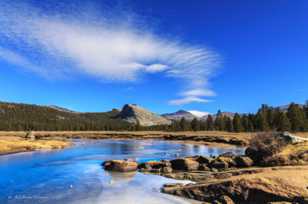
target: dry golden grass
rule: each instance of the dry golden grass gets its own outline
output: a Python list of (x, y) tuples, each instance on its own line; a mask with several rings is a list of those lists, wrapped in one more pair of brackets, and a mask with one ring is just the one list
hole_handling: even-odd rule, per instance
[[(185, 135), (189, 136), (194, 135), (200, 136), (204, 135), (209, 136), (216, 136), (235, 137), (233, 136), (240, 137), (249, 137), (255, 135), (255, 133), (236, 133), (232, 132), (216, 131), (184, 131), (176, 132), (156, 131), (33, 131), (34, 134), (39, 135), (61, 135), (65, 136), (76, 135), (94, 135), (92, 134), (99, 135), (108, 135), (112, 134), (112, 135), (116, 134), (121, 135), (132, 135), (130, 134), (143, 136), (146, 135), (162, 135), (166, 134), (179, 135)], [(0, 137), (3, 136), (25, 136), (27, 132), (23, 131), (0, 131)]]
[(299, 132), (295, 133), (295, 135), (306, 138), (308, 138), (308, 132)]
[[(242, 144), (248, 144), (250, 140), (256, 133), (234, 133), (218, 131), (185, 131), (177, 132), (155, 131), (36, 131), (32, 133), (39, 138), (51, 139), (72, 138), (97, 139), (102, 139), (111, 138), (118, 139), (116, 138), (126, 139), (164, 139), (167, 137), (171, 140), (176, 140), (188, 142), (195, 143), (199, 137), (198, 143), (202, 142), (207, 145), (215, 146), (219, 146), (223, 144), (231, 144), (229, 141), (235, 140), (244, 142)], [(0, 132), (0, 138), (4, 136), (17, 136), (24, 137), (26, 134), (26, 132)], [(201, 136), (203, 139), (199, 140)]]
[(0, 154), (5, 154), (12, 153), (29, 151), (38, 150), (43, 150), (60, 149), (64, 148), (70, 145), (70, 142), (66, 141), (54, 140), (32, 140), (34, 141), (22, 139), (20, 137), (8, 136), (1, 136), (0, 139)]
[(292, 144), (288, 145), (284, 148), (283, 149), (279, 154), (280, 155), (285, 156), (296, 155), (301, 153), (306, 152), (308, 151), (308, 142), (301, 142), (303, 143)]

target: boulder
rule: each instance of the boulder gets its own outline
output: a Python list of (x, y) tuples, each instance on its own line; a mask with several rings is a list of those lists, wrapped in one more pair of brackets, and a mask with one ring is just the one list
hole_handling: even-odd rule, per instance
[(150, 171), (152, 169), (151, 165), (147, 162), (143, 163), (142, 163), (138, 165), (138, 169), (142, 171)]
[(219, 169), (226, 169), (231, 167), (235, 167), (236, 166), (236, 162), (234, 161), (233, 157), (230, 157), (220, 156), (214, 160), (210, 163), (210, 167), (212, 168)]
[(163, 168), (167, 167), (171, 168), (171, 163), (168, 161), (163, 160), (161, 161), (151, 161), (139, 164), (138, 167), (139, 170), (144, 171), (159, 172), (161, 170), (163, 170)]
[(162, 173), (172, 173), (173, 169), (170, 167), (163, 167), (161, 170)]
[(105, 161), (103, 164), (104, 169), (108, 171), (126, 172), (136, 171), (138, 167), (138, 166), (137, 162), (130, 160), (111, 160), (109, 161)]
[(242, 167), (251, 167), (253, 165), (253, 161), (250, 157), (244, 156), (238, 156), (234, 158), (234, 160), (236, 164), (236, 166), (241, 168)]
[(196, 159), (196, 161), (200, 163), (201, 164), (210, 164), (213, 159), (209, 157), (202, 156), (198, 156)]
[(235, 157), (236, 155), (232, 152), (226, 152), (220, 155), (222, 157)]
[(234, 204), (233, 200), (228, 196), (224, 195), (221, 196), (216, 200), (220, 202), (218, 203), (225, 204)]
[(224, 169), (228, 168), (228, 163), (224, 161), (218, 160), (219, 159), (215, 160), (212, 162), (211, 161), (210, 167), (214, 169)]
[(252, 147), (248, 147), (247, 149), (246, 147), (245, 154), (245, 155), (251, 158), (254, 162), (254, 163), (259, 164), (261, 163), (265, 156), (263, 152), (262, 151), (258, 151), (257, 149)]
[(200, 164), (198, 170), (203, 171), (210, 171), (211, 170), (208, 166), (207, 164)]
[(170, 161), (173, 171), (174, 170), (191, 171), (198, 170), (199, 166), (199, 163), (196, 161), (190, 158), (178, 158), (180, 159), (175, 159)]

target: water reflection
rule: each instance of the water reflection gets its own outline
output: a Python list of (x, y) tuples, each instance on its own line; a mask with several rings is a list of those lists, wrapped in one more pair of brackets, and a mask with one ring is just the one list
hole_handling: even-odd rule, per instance
[(136, 175), (136, 172), (128, 172), (124, 173), (118, 172), (111, 172), (106, 171), (106, 173), (109, 177), (110, 175), (110, 182), (108, 182), (112, 185), (120, 184), (121, 185), (125, 183), (127, 183), (131, 182)]
[(133, 158), (140, 162), (152, 160), (171, 159), (178, 157), (194, 155), (198, 154), (205, 155), (216, 155), (225, 152), (231, 151), (237, 153), (242, 153), (244, 149), (226, 149), (186, 144), (180, 144), (163, 141), (141, 140), (95, 140), (83, 141), (77, 140), (75, 146), (64, 150), (58, 151), (37, 152), (0, 156), (0, 203), (5, 204), (26, 203), (24, 204), (41, 203), (47, 204), (52, 203), (105, 203), (138, 203), (143, 204), (186, 203), (187, 201), (177, 198), (159, 193), (159, 188), (165, 183), (174, 181), (162, 177), (137, 173), (125, 174), (119, 174), (106, 172), (102, 169), (101, 164), (104, 160), (115, 159)]

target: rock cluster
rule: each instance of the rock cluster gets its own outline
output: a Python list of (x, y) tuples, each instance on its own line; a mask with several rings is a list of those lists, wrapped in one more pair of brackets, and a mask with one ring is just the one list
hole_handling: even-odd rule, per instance
[(195, 171), (215, 171), (213, 172), (225, 170), (231, 168), (238, 168), (249, 167), (253, 165), (253, 161), (249, 157), (245, 156), (226, 155), (222, 155), (218, 157), (212, 157), (198, 156), (179, 158), (170, 161), (150, 162), (142, 163), (138, 165), (138, 170), (145, 172), (160, 173), (165, 174), (182, 171), (186, 172)]
[(138, 165), (136, 161), (130, 160), (114, 160), (106, 161), (102, 164), (105, 170), (122, 172), (136, 171), (139, 170), (143, 172), (160, 173), (166, 174), (174, 172), (183, 171), (218, 171), (225, 170), (229, 168), (234, 168), (249, 167), (253, 165), (253, 161), (249, 157), (245, 156), (223, 155), (215, 158), (215, 157), (198, 156), (179, 158), (169, 161), (165, 160), (159, 161), (152, 161), (141, 163)]

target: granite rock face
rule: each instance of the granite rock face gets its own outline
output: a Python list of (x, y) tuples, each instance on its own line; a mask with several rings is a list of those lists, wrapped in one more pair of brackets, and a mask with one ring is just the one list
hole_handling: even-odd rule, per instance
[(134, 124), (138, 124), (138, 123), (142, 126), (148, 126), (163, 125), (167, 125), (171, 124), (171, 121), (163, 117), (153, 113), (135, 104), (125, 104), (118, 116), (120, 118), (130, 123)]

